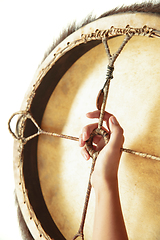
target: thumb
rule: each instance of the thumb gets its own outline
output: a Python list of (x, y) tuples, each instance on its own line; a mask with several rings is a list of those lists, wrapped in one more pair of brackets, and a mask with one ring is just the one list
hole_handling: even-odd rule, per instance
[(109, 143), (108, 144), (112, 147), (116, 149), (120, 149), (122, 146), (124, 141), (123, 130), (119, 124), (117, 120), (114, 116), (111, 116), (109, 119), (109, 126), (111, 134)]

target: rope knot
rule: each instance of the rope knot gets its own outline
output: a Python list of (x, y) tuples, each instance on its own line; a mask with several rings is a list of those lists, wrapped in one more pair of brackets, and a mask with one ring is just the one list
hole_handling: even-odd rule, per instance
[(108, 65), (107, 64), (107, 68), (106, 79), (112, 79), (113, 77), (113, 75), (114, 67), (112, 67)]

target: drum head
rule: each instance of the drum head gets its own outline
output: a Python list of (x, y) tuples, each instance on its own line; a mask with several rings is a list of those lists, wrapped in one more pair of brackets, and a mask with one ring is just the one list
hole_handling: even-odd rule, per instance
[[(145, 25), (155, 29), (160, 29), (159, 16), (137, 13), (135, 14), (119, 14), (100, 19), (85, 26), (71, 35), (55, 48), (48, 57), (41, 65), (36, 74), (34, 80), (22, 107), (31, 113), (39, 125), (46, 131), (65, 134), (78, 137), (83, 126), (92, 122), (85, 117), (86, 112), (95, 110), (97, 93), (103, 87), (108, 61), (104, 46), (100, 39), (84, 42), (78, 42), (82, 34), (88, 34), (93, 32), (97, 29), (108, 29), (112, 26), (121, 28), (125, 28), (127, 24), (133, 27), (140, 28)], [(78, 142), (44, 135), (40, 135), (25, 144), (15, 143), (15, 155), (14, 168), (18, 200), (26, 222), (32, 234), (35, 239), (53, 239), (57, 240), (72, 239), (79, 228), (90, 171), (91, 161), (85, 162), (81, 156)], [(115, 64), (114, 77), (111, 81), (106, 109), (115, 115), (123, 128), (125, 138), (124, 147), (153, 155), (160, 156), (159, 146), (160, 142), (160, 116), (159, 112), (160, 98), (160, 72), (159, 68), (160, 38), (150, 38), (142, 35), (133, 37), (127, 44), (117, 59)], [(160, 162), (155, 160), (147, 159), (123, 152), (119, 172), (119, 185), (121, 202), (129, 238), (134, 240), (159, 239), (160, 219)], [(93, 225), (94, 207), (94, 193), (92, 191), (85, 225), (85, 239), (91, 239)], [(112, 53), (116, 52), (125, 36), (110, 37), (108, 42)], [(28, 119), (22, 127), (24, 136), (28, 136), (36, 132), (36, 128)]]

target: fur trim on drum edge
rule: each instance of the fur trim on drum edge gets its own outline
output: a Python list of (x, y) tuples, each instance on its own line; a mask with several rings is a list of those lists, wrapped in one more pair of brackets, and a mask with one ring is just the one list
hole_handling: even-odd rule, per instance
[[(54, 41), (52, 45), (46, 52), (42, 61), (43, 62), (46, 58), (60, 42), (61, 42), (68, 36), (80, 28), (91, 22), (104, 17), (112, 15), (122, 13), (133, 12), (140, 12), (151, 13), (160, 15), (160, 3), (156, 3), (148, 2), (149, 3), (134, 4), (130, 6), (123, 6), (119, 8), (116, 8), (112, 10), (108, 11), (97, 18), (93, 16), (91, 14), (87, 17), (78, 25), (74, 22), (63, 31), (57, 40)], [(18, 219), (22, 237), (23, 240), (34, 240), (25, 222), (20, 209), (16, 194), (15, 195), (15, 203), (17, 206), (17, 211)]]
[(106, 12), (99, 17), (92, 16), (92, 14), (91, 14), (87, 17), (78, 25), (77, 26), (76, 21), (74, 22), (63, 31), (58, 39), (54, 41), (52, 45), (46, 52), (42, 61), (43, 62), (46, 58), (60, 42), (61, 42), (68, 36), (72, 33), (84, 26), (98, 19), (108, 16), (116, 14), (123, 13), (132, 12), (130, 13), (138, 12), (151, 13), (160, 15), (160, 3), (155, 3), (155, 4), (151, 2), (146, 3), (144, 2), (145, 3), (135, 4), (128, 6), (116, 7), (116, 8)]

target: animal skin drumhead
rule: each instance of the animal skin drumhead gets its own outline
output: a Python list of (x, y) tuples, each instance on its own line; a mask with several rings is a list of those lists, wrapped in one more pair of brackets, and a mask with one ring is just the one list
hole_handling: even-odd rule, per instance
[[(139, 151), (148, 152), (156, 155), (160, 155), (159, 146), (159, 139), (160, 129), (157, 124), (160, 119), (158, 110), (160, 102), (160, 95), (156, 89), (160, 89), (159, 72), (159, 57), (160, 51), (156, 50), (160, 43), (158, 38), (151, 43), (150, 39), (141, 37), (134, 37), (128, 44), (116, 63), (113, 81), (111, 83), (107, 105), (107, 110), (115, 115), (125, 130), (125, 146)], [(50, 136), (40, 136), (38, 144), (38, 166), (40, 181), (44, 198), (52, 217), (67, 239), (71, 239), (78, 227), (84, 200), (90, 168), (90, 162), (86, 163), (81, 156), (79, 147), (77, 142), (68, 141), (64, 139), (51, 138)], [(90, 122), (84, 114), (95, 109), (95, 98), (97, 95), (97, 90), (104, 82), (107, 58), (103, 44), (100, 44), (88, 52), (75, 62), (62, 78), (52, 94), (44, 112), (42, 123), (42, 128), (48, 131), (54, 131), (79, 136), (81, 128)], [(127, 225), (131, 230), (136, 227), (137, 230), (132, 233), (135, 239), (140, 235), (144, 236), (146, 226), (148, 221), (156, 229), (155, 221), (159, 219), (160, 215), (156, 219), (152, 211), (160, 214), (160, 209), (159, 199), (160, 195), (158, 182), (160, 166), (159, 162), (155, 162), (123, 153), (119, 174), (122, 205)], [(91, 238), (94, 208), (94, 194), (90, 202), (90, 207), (86, 223), (86, 240)], [(118, 37), (108, 41), (113, 52), (116, 50), (122, 41), (123, 37)], [(157, 62), (149, 73), (147, 65), (152, 61)], [(135, 60), (140, 53), (141, 51), (141, 59)], [(137, 222), (143, 222), (144, 225), (137, 225)], [(156, 56), (152, 54), (154, 48), (156, 52)], [(146, 54), (146, 47), (150, 54)], [(153, 77), (153, 72), (158, 75)], [(157, 208), (155, 206), (156, 201)]]
[[(104, 17), (90, 23), (77, 30), (62, 41), (48, 56), (42, 63), (36, 73), (30, 88), (22, 105), (23, 114), (18, 123), (18, 137), (19, 141), (15, 141), (14, 162), (14, 169), (17, 198), (27, 226), (35, 239), (59, 240), (72, 239), (79, 229), (90, 172), (91, 161), (85, 161), (81, 155), (79, 146), (77, 141), (56, 137), (42, 133), (40, 129), (46, 132), (69, 135), (78, 138), (82, 128), (87, 124), (92, 123), (99, 120), (86, 119), (85, 113), (96, 110), (96, 100), (99, 90), (103, 87), (106, 76), (106, 71), (109, 60), (101, 37), (104, 30), (112, 29), (108, 39), (108, 45), (112, 55), (116, 52), (124, 40), (127, 29), (139, 29), (126, 44), (114, 63), (113, 79), (111, 79), (106, 106), (106, 110), (116, 116), (125, 132), (124, 148), (131, 149), (137, 152), (155, 156), (160, 156), (159, 146), (160, 142), (160, 112), (159, 108), (160, 102), (160, 70), (159, 66), (160, 46), (160, 19), (158, 15), (143, 13), (123, 13)], [(118, 174), (120, 197), (127, 231), (130, 240), (155, 240), (160, 239), (160, 161), (150, 158), (144, 158), (138, 155), (123, 152)], [(91, 191), (84, 230), (85, 240), (91, 239), (93, 226), (95, 197), (93, 191)], [(94, 36), (98, 28), (100, 36)], [(112, 27), (120, 29), (115, 33)], [(25, 142), (28, 137), (34, 135), (34, 137)], [(27, 119), (31, 114), (33, 118)], [(39, 129), (37, 134), (37, 125)], [(31, 120), (35, 119), (36, 123)]]

